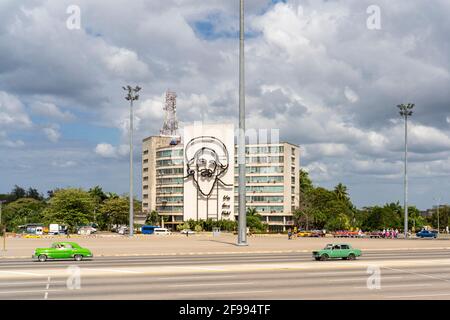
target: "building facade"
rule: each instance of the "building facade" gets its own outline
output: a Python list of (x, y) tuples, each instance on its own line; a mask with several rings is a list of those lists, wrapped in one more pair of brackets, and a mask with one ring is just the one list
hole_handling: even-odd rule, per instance
[[(142, 198), (144, 214), (154, 210), (165, 217), (165, 225), (173, 228), (189, 219), (237, 219), (238, 209), (238, 180), (237, 147), (234, 142), (234, 127), (230, 124), (217, 124), (219, 125), (186, 126), (184, 130), (183, 141), (163, 136), (152, 136), (143, 140), (142, 161)], [(299, 146), (285, 142), (280, 143), (250, 144), (246, 145), (246, 208), (254, 208), (273, 232), (284, 231), (293, 225), (293, 211), (298, 207), (300, 190), (299, 179), (300, 152)]]

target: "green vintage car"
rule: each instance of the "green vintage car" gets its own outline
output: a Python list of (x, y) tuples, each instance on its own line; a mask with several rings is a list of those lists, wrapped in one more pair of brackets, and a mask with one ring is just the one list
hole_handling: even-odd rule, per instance
[(350, 244), (327, 244), (325, 248), (321, 250), (317, 251), (313, 251), (312, 254), (315, 260), (319, 260), (324, 261), (330, 259), (335, 259), (354, 260), (361, 255), (361, 250), (352, 248)]
[(57, 242), (53, 243), (51, 248), (37, 248), (31, 258), (36, 259), (41, 262), (44, 262), (48, 259), (73, 259), (80, 262), (84, 258), (92, 258), (93, 256), (92, 252), (88, 249), (80, 247), (77, 243), (73, 242)]

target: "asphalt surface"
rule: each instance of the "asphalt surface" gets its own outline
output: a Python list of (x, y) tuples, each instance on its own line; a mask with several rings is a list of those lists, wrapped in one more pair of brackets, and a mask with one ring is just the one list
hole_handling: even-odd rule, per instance
[[(95, 258), (91, 261), (48, 261), (44, 263), (34, 262), (29, 259), (0, 260), (0, 299), (197, 299), (201, 300), (212, 299), (412, 299), (450, 299), (450, 250), (412, 250), (410, 251), (366, 251), (362, 257), (355, 261), (314, 261), (308, 253), (258, 254), (226, 254), (190, 256), (151, 256)], [(372, 275), (373, 270), (380, 273), (379, 288)]]

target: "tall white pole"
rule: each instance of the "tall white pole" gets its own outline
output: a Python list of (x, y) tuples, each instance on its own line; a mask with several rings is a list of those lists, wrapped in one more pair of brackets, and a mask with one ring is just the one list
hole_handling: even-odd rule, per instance
[(129, 158), (130, 156), (129, 171), (129, 230), (129, 237), (133, 236), (134, 232), (134, 218), (133, 195), (133, 137), (133, 101), (138, 100), (139, 96), (137, 93), (142, 89), (138, 85), (134, 88), (127, 86), (122, 88), (127, 92), (127, 96), (124, 98), (128, 101), (130, 101), (130, 115), (129, 138), (129, 142), (130, 146), (129, 147), (130, 151)]
[(404, 236), (406, 240), (408, 233), (408, 177), (407, 173), (408, 143), (407, 135), (408, 131), (408, 117), (412, 115), (413, 113), (414, 104), (411, 103), (407, 104), (403, 104), (396, 106), (399, 108), (401, 117), (404, 117), (405, 123), (405, 133), (404, 131), (405, 138), (404, 171)]
[(133, 236), (134, 232), (134, 214), (133, 191), (133, 99), (131, 99), (130, 102), (130, 129), (129, 133), (130, 155), (130, 159), (129, 168), (130, 171), (129, 176), (130, 174), (129, 181), (129, 236)]
[(408, 144), (407, 135), (407, 115), (405, 115), (405, 146), (404, 167), (404, 233), (405, 239), (407, 238), (408, 234), (408, 186), (407, 165)]
[(244, 0), (240, 0), (240, 29), (239, 52), (239, 134), (238, 157), (239, 180), (238, 191), (239, 200), (238, 227), (238, 245), (247, 245), (247, 236), (246, 213), (246, 181), (245, 177), (246, 173), (245, 144), (245, 94), (244, 49)]

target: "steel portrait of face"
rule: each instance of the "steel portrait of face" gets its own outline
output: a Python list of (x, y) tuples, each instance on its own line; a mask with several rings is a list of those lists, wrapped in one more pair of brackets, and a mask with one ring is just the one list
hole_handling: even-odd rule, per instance
[(221, 179), (227, 170), (229, 165), (229, 158), (227, 149), (223, 142), (216, 138), (211, 136), (201, 136), (191, 140), (186, 146), (185, 151), (185, 159), (187, 166), (187, 175), (185, 178), (192, 178), (197, 188), (204, 197), (209, 197), (217, 183), (220, 183), (227, 186)]

